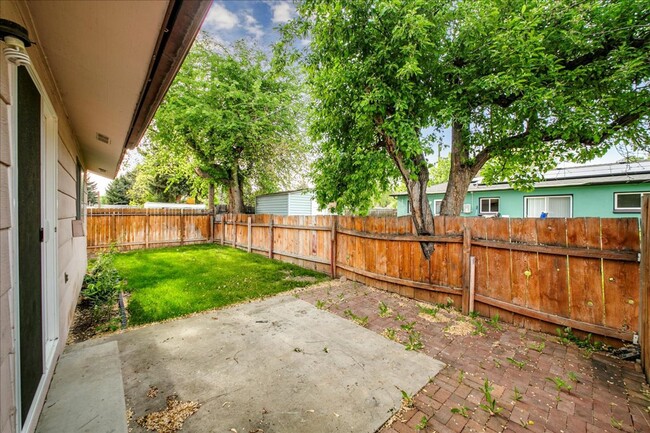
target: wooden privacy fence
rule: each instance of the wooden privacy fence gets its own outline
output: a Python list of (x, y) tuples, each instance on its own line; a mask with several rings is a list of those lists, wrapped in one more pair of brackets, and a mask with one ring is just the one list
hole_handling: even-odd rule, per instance
[[(436, 235), (427, 237), (415, 235), (410, 217), (390, 218), (335, 217), (331, 216), (289, 217), (262, 215), (221, 215), (215, 220), (214, 241), (339, 276), (345, 276), (353, 280), (428, 302), (445, 302), (448, 298), (468, 312), (471, 296), (474, 300), (474, 310), (492, 318), (496, 313), (503, 320), (532, 329), (554, 332), (558, 325), (603, 336), (630, 341), (639, 329), (639, 224), (636, 218), (609, 219), (589, 218), (559, 219), (535, 219), (435, 217)], [(424, 259), (418, 242), (423, 240), (435, 241), (436, 247), (431, 260)]]
[(87, 248), (89, 253), (108, 248), (114, 245), (121, 251), (144, 248), (181, 245), (212, 242), (212, 215), (208, 211), (181, 209), (129, 209), (89, 208), (87, 212)]

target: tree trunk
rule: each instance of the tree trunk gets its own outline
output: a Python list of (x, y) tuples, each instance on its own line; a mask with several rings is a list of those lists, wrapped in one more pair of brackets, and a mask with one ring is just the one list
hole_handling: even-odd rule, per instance
[(239, 170), (237, 164), (235, 164), (232, 170), (232, 174), (228, 188), (229, 198), (229, 202), (228, 204), (230, 213), (244, 213), (245, 209), (244, 210), (243, 193), (242, 186), (239, 174)]
[(212, 215), (213, 213), (214, 215), (214, 204), (215, 188), (214, 184), (211, 180), (209, 184), (208, 199), (208, 209)]
[(441, 205), (441, 215), (455, 216), (459, 216), (462, 210), (464, 200), (471, 182), (481, 168), (489, 158), (489, 153), (485, 150), (475, 157), (471, 159), (468, 151), (463, 142), (462, 133), (462, 125), (457, 122), (453, 122), (452, 131), (451, 165), (449, 178), (445, 196)]
[[(423, 236), (431, 236), (435, 234), (433, 215), (428, 199), (426, 190), (428, 185), (429, 175), (428, 167), (424, 154), (420, 154), (413, 157), (417, 172), (415, 181), (411, 177), (412, 173), (407, 167), (405, 163), (405, 157), (397, 148), (394, 141), (391, 137), (384, 135), (382, 140), (389, 154), (396, 164), (405, 182), (411, 206), (411, 215), (417, 234)], [(434, 242), (420, 242), (421, 249), (426, 259), (429, 260), (434, 250)]]

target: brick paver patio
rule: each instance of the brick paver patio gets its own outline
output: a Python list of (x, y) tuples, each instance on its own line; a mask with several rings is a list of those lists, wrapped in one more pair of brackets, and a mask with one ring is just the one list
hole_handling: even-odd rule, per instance
[[(436, 432), (440, 433), (511, 432), (595, 433), (600, 432), (650, 432), (650, 391), (638, 364), (613, 358), (604, 353), (589, 353), (573, 344), (561, 345), (557, 337), (500, 323), (496, 326), (480, 318), (486, 334), (451, 335), (459, 327), (459, 334), (470, 319), (456, 312), (440, 309), (435, 316), (421, 311), (418, 301), (351, 282), (332, 281), (299, 293), (298, 297), (330, 312), (363, 323), (366, 316), (368, 329), (406, 343), (410, 333), (412, 346), (423, 343), (422, 352), (446, 363), (447, 367), (418, 393), (413, 397), (411, 408), (405, 406), (379, 432), (386, 433)], [(481, 388), (487, 378), (492, 388), (491, 395), (502, 409), (498, 415), (492, 415), (478, 405), (487, 403)], [(390, 312), (380, 315), (380, 302), (390, 308)]]

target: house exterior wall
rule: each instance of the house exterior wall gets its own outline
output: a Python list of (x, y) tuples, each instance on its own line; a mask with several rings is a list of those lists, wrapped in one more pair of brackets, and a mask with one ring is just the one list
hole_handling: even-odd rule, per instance
[(288, 215), (312, 215), (312, 205), (313, 195), (310, 193), (305, 193), (301, 191), (296, 191), (288, 194)]
[[(58, 217), (56, 221), (56, 233), (58, 269), (56, 273), (58, 301), (58, 338), (55, 359), (64, 347), (86, 266), (86, 237), (72, 238), (72, 221), (76, 216), (77, 184), (76, 173), (76, 160), (83, 161), (54, 81), (41, 49), (42, 43), (38, 42), (27, 50), (33, 66), (43, 85), (44, 91), (52, 105), (58, 121), (57, 154), (57, 193), (56, 202)], [(12, 69), (2, 53), (4, 44), (0, 43), (0, 276), (0, 375), (0, 433), (15, 433), (17, 428), (16, 413), (15, 355), (16, 339), (14, 324), (16, 320), (14, 308), (15, 289), (12, 285), (16, 275), (16, 261), (11, 239), (16, 228), (11, 219), (12, 207), (12, 177), (16, 171), (11, 161), (15, 145), (11, 140), (10, 131), (16, 119), (11, 119), (11, 104), (15, 102), (11, 93)], [(27, 28), (32, 39), (36, 38), (37, 32), (32, 23), (26, 2), (2, 0), (0, 11), (0, 17), (13, 21)]]
[[(524, 207), (525, 197), (556, 195), (569, 195), (573, 197), (572, 210), (573, 217), (599, 217), (603, 218), (628, 217), (641, 217), (639, 212), (614, 212), (614, 194), (624, 192), (650, 192), (650, 184), (640, 184), (605, 184), (582, 186), (538, 188), (531, 192), (524, 192), (512, 190), (493, 190), (468, 192), (463, 203), (471, 205), (471, 213), (460, 213), (464, 216), (479, 216), (479, 204), (481, 198), (500, 198), (499, 211), (501, 215), (516, 218), (524, 217)], [(407, 196), (401, 195), (397, 197), (398, 203), (398, 216), (408, 215)], [(428, 199), (433, 210), (434, 200), (443, 200), (444, 194), (429, 194)]]
[(256, 197), (255, 214), (265, 214), (280, 215), (284, 216), (289, 215), (289, 199), (287, 193), (279, 193)]

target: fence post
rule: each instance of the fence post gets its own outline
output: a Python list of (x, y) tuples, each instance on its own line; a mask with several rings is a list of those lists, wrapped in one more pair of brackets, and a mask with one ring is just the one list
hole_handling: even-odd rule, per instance
[(337, 274), (337, 263), (336, 265), (337, 257), (337, 216), (332, 216), (331, 233), (331, 252), (330, 256), (331, 276), (332, 278), (336, 278)]
[(225, 243), (226, 219), (226, 214), (222, 214), (220, 217), (221, 229), (221, 245), (224, 245)]
[(463, 231), (463, 260), (462, 264), (463, 286), (461, 306), (463, 314), (468, 314), (469, 310), (469, 301), (470, 279), (470, 266), (471, 244), (471, 228), (465, 224)]
[(149, 249), (149, 238), (150, 224), (149, 217), (150, 219), (149, 209), (146, 209), (145, 214), (145, 249)]
[(180, 245), (184, 245), (184, 233), (185, 229), (184, 224), (184, 211), (182, 208), (180, 211)]
[(247, 252), (251, 254), (252, 248), (252, 217), (248, 215), (247, 222)]
[(650, 194), (642, 194), (642, 201), (641, 235), (640, 278), (640, 297), (639, 326), (641, 350), (641, 358), (643, 370), (647, 380), (650, 380), (650, 321), (649, 317), (650, 311), (650, 243), (649, 235), (650, 225)]
[(272, 214), (270, 218), (269, 229), (269, 248), (268, 257), (273, 260), (273, 248), (274, 244), (273, 233), (273, 216)]
[(210, 242), (213, 243), (214, 243), (215, 239), (214, 238), (214, 227), (215, 221), (214, 212), (211, 212), (210, 215)]
[(117, 233), (116, 224), (118, 215), (120, 211), (119, 212), (119, 209), (114, 212), (111, 212), (112, 214), (110, 229), (110, 233), (109, 244), (110, 245), (113, 243), (117, 244)]
[(233, 214), (233, 247), (237, 249), (237, 214)]

